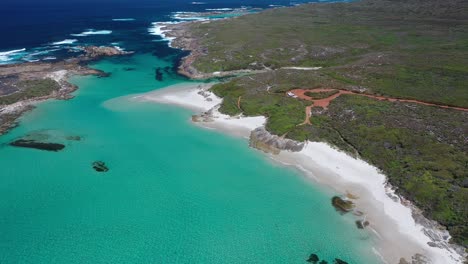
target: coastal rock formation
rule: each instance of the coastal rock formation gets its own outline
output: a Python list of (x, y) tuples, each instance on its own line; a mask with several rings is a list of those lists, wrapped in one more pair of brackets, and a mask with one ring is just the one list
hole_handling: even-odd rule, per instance
[(264, 127), (259, 127), (251, 132), (249, 145), (254, 148), (261, 150), (267, 153), (279, 154), (281, 150), (285, 150), (295, 152), (301, 151), (304, 147), (305, 143), (303, 142), (299, 142), (289, 139), (275, 135), (273, 135), (267, 131)]
[(339, 212), (343, 214), (346, 213), (351, 212), (354, 208), (354, 204), (352, 201), (348, 200), (346, 200), (338, 196), (334, 196), (331, 201), (334, 208)]
[(100, 161), (96, 161), (92, 163), (92, 165), (93, 169), (97, 171), (98, 172), (107, 172), (109, 169), (104, 162)]
[(57, 143), (53, 143), (41, 142), (33, 140), (20, 139), (10, 143), (11, 146), (27, 148), (39, 149), (40, 150), (52, 151), (56, 152), (61, 150), (65, 148), (65, 145)]
[(403, 258), (401, 258), (398, 264), (427, 264), (432, 263), (428, 258), (421, 254), (416, 254), (412, 257), (411, 261), (409, 261)]
[(90, 58), (96, 58), (104, 56), (110, 56), (125, 55), (130, 54), (133, 52), (124, 51), (121, 49), (117, 47), (109, 46), (80, 46), (76, 48), (82, 49), (85, 53), (84, 56)]

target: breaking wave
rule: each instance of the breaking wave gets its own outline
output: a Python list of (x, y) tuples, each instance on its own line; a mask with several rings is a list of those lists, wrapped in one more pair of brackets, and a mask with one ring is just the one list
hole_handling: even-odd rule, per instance
[(97, 30), (91, 29), (89, 30), (88, 30), (78, 34), (69, 34), (72, 36), (82, 37), (86, 36), (95, 35), (107, 35), (112, 33), (112, 31), (110, 30)]
[(76, 40), (78, 39), (64, 39), (66, 40), (51, 43), (51, 45), (62, 45), (71, 44), (78, 41)]

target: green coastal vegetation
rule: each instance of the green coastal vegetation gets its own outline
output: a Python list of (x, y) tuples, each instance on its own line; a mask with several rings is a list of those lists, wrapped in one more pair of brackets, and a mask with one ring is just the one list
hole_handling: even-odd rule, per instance
[[(297, 88), (311, 89), (315, 87), (350, 90), (388, 97), (410, 99), (468, 109), (468, 1), (409, 0), (405, 1), (367, 0), (349, 3), (309, 4), (296, 7), (272, 9), (256, 14), (207, 23), (193, 23), (189, 25), (189, 33), (206, 52), (197, 57), (193, 66), (201, 72), (269, 69), (264, 72), (234, 77), (214, 86), (212, 91), (225, 99), (219, 111), (227, 114), (264, 115), (268, 117), (266, 129), (275, 134), (298, 140), (325, 141), (366, 160), (383, 171), (398, 192), (421, 208), (426, 216), (439, 222), (448, 228), (455, 242), (468, 247), (468, 157), (467, 153), (468, 111), (412, 103), (381, 101), (357, 95), (341, 95), (326, 108), (312, 107), (311, 124), (302, 124), (306, 118), (305, 109), (312, 102), (288, 97), (285, 92)], [(281, 69), (290, 66), (303, 67), (323, 67), (318, 70)], [(331, 94), (314, 94), (322, 99)]]
[(50, 95), (54, 91), (60, 90), (60, 85), (55, 81), (49, 78), (45, 78), (47, 79), (43, 79), (27, 80), (19, 81), (16, 85), (17, 91), (13, 93), (4, 96), (0, 96), (0, 105), (5, 105), (15, 103), (24, 100)]

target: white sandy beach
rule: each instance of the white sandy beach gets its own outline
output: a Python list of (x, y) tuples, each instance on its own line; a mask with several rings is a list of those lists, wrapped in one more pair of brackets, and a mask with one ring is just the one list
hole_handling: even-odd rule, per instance
[[(357, 210), (364, 212), (370, 224), (369, 229), (375, 233), (378, 242), (373, 250), (382, 258), (384, 263), (397, 264), (402, 256), (411, 263), (411, 257), (416, 254), (421, 254), (430, 258), (432, 263), (439, 264), (463, 263), (462, 257), (453, 250), (430, 247), (427, 243), (432, 240), (423, 233), (423, 226), (415, 223), (410, 208), (402, 204), (399, 198), (386, 185), (386, 177), (374, 167), (363, 161), (352, 157), (322, 142), (308, 142), (303, 150), (299, 152), (291, 152), (283, 151), (278, 155), (268, 155), (274, 160), (283, 164), (296, 167), (302, 171), (313, 180), (338, 193), (345, 194), (349, 192), (358, 197), (353, 201), (356, 205)], [(197, 112), (204, 112), (212, 110), (214, 119), (212, 122), (196, 122), (205, 127), (217, 129), (237, 136), (248, 137), (253, 129), (265, 125), (266, 117), (232, 117), (221, 114), (215, 108), (223, 100), (206, 90), (212, 85), (197, 83), (188, 84), (171, 86), (167, 88), (132, 97), (138, 101), (152, 101), (160, 103), (172, 104), (191, 109)]]
[[(222, 99), (216, 96), (212, 92), (205, 92), (212, 84), (196, 83), (193, 84), (186, 84), (170, 86), (166, 88), (134, 97), (135, 100), (148, 101), (176, 105), (193, 110), (197, 113), (204, 112), (213, 109), (214, 122), (204, 122), (196, 123), (206, 127), (221, 130), (224, 132), (237, 136), (248, 138), (252, 130), (266, 123), (266, 118), (262, 116), (254, 117), (233, 117), (219, 113), (216, 109), (216, 106), (220, 104)], [(200, 90), (204, 93), (206, 97), (200, 94)]]

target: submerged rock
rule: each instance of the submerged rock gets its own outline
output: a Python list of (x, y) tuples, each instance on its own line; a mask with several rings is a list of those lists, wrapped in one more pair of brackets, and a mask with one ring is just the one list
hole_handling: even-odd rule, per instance
[(318, 264), (319, 259), (318, 255), (314, 254), (311, 254), (307, 260), (307, 262), (316, 264), (317, 262)]
[(327, 264), (329, 263), (325, 260), (323, 260), (318, 263), (320, 264)]
[(156, 69), (155, 72), (155, 79), (158, 81), (163, 81), (163, 74), (161, 70), (163, 70), (160, 67)]
[(56, 152), (61, 150), (65, 148), (65, 145), (57, 143), (53, 143), (41, 142), (33, 140), (30, 140), (20, 139), (10, 143), (11, 146), (29, 148), (50, 151), (54, 151)]
[(107, 172), (109, 170), (107, 166), (106, 166), (104, 162), (100, 161), (94, 161), (92, 165), (93, 169), (94, 169), (98, 172)]
[(334, 262), (336, 264), (347, 264), (349, 263), (340, 259), (336, 258)]
[(80, 141), (81, 139), (81, 137), (79, 136), (68, 136), (67, 135), (66, 140), (75, 141)]
[(343, 199), (337, 196), (334, 196), (332, 199), (332, 204), (335, 208), (335, 209), (341, 213), (346, 213), (352, 211), (354, 207), (354, 203), (352, 201), (346, 200)]

